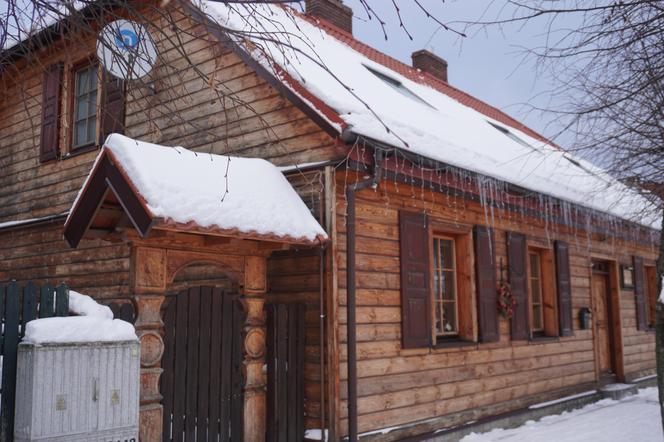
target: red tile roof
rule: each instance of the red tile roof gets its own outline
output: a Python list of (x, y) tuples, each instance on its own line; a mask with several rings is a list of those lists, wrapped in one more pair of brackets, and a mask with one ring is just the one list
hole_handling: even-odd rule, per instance
[(414, 68), (358, 40), (351, 34), (323, 19), (306, 15), (294, 10), (292, 12), (310, 23), (320, 28), (333, 37), (342, 42), (371, 60), (384, 66), (415, 82), (426, 85), (487, 116), (506, 125), (519, 130), (534, 138), (557, 147), (553, 142), (513, 118), (502, 111), (474, 97), (427, 73)]

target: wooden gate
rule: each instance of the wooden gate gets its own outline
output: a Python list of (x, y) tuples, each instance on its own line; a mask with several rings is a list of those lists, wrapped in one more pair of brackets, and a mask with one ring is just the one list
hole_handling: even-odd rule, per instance
[(14, 415), (16, 396), (16, 382), (17, 352), (18, 344), (25, 333), (25, 324), (33, 319), (57, 316), (67, 316), (69, 306), (67, 285), (61, 284), (56, 288), (46, 284), (38, 288), (34, 283), (28, 282), (22, 291), (14, 280), (8, 284), (0, 284), (0, 317), (1, 321), (0, 334), (0, 355), (2, 355), (2, 376), (0, 403), (0, 441), (13, 442)]
[(305, 326), (305, 305), (301, 303), (272, 303), (266, 305), (267, 333), (267, 353), (266, 357), (268, 370), (267, 401), (267, 441), (281, 442), (303, 440), (304, 436), (304, 364)]
[(164, 410), (163, 441), (193, 442), (198, 441), (241, 441), (243, 433), (242, 333), (243, 311), (236, 296), (225, 293), (222, 289), (209, 287), (193, 287), (167, 298), (163, 310), (165, 329), (161, 384)]

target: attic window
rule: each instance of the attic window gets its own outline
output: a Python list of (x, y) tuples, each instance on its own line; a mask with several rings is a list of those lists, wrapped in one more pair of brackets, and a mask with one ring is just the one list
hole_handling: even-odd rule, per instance
[(367, 70), (398, 92), (402, 95), (421, 103), (433, 109), (437, 109), (421, 98), (406, 87), (398, 80), (371, 68), (366, 66), (364, 66)]
[(514, 141), (536, 152), (540, 151), (513, 133), (508, 129), (502, 126), (493, 123), (489, 121), (487, 121), (490, 125)]

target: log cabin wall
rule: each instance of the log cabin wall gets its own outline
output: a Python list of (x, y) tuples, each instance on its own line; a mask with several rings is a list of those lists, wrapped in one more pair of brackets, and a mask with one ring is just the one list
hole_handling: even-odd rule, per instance
[[(251, 69), (235, 54), (207, 34), (204, 26), (193, 23), (172, 5), (168, 12), (180, 28), (181, 48), (177, 49), (162, 33), (153, 32), (160, 53), (153, 74), (155, 92), (129, 84), (126, 106), (125, 135), (139, 139), (167, 145), (180, 145), (203, 152), (265, 158), (277, 164), (288, 165), (326, 160), (343, 154), (333, 139)], [(68, 64), (87, 57), (94, 52), (95, 36), (78, 36), (69, 37), (60, 47), (42, 51), (29, 66), (20, 61), (6, 70), (0, 82), (0, 223), (62, 214), (69, 210), (100, 149), (71, 155), (65, 128), (60, 128), (59, 159), (41, 163), (39, 150), (41, 131), (43, 74), (48, 67), (60, 62)], [(106, 300), (129, 299), (130, 244), (84, 239), (76, 250), (71, 250), (62, 237), (63, 216), (49, 223), (0, 231), (0, 282), (9, 279), (57, 282), (66, 281), (72, 289)], [(320, 373), (318, 341), (318, 257), (306, 253), (292, 258), (277, 256), (270, 264), (272, 289), (290, 299), (306, 301), (308, 308), (306, 386), (307, 427), (317, 427), (320, 414)], [(167, 19), (157, 14), (149, 26), (170, 29)], [(320, 209), (320, 199), (312, 196), (302, 196), (314, 212)], [(185, 53), (205, 77), (197, 76), (181, 56)], [(68, 100), (62, 95), (60, 107), (66, 109)], [(81, 50), (81, 41), (88, 45)]]
[[(400, 245), (399, 211), (405, 209), (415, 213), (427, 212), (428, 220), (469, 225), (486, 225), (489, 218), (476, 202), (448, 197), (419, 186), (410, 186), (383, 179), (377, 190), (363, 190), (357, 194), (356, 213), (357, 286), (358, 422), (360, 433), (412, 423), (432, 418), (428, 423), (395, 433), (402, 437), (525, 407), (531, 404), (594, 388), (599, 375), (593, 341), (593, 329), (581, 330), (578, 309), (592, 306), (590, 291), (591, 258), (603, 258), (630, 265), (633, 255), (640, 255), (652, 266), (657, 250), (646, 244), (637, 245), (610, 238), (595, 238), (590, 248), (584, 232), (573, 235), (561, 227), (557, 233), (549, 226), (548, 236), (542, 220), (532, 219), (519, 220), (518, 216), (495, 212), (494, 238), (496, 262), (503, 261), (507, 280), (507, 232), (519, 232), (525, 234), (528, 245), (552, 250), (554, 238), (569, 243), (573, 322), (573, 336), (514, 341), (510, 337), (510, 321), (499, 319), (500, 341), (496, 342), (437, 348), (404, 349), (401, 340)], [(346, 312), (346, 245), (345, 224), (346, 200), (342, 190), (346, 184), (361, 179), (354, 172), (338, 173), (336, 205), (338, 234), (336, 238), (339, 293), (339, 394), (340, 432), (347, 433), (347, 357), (345, 320)], [(620, 290), (620, 308), (623, 355), (622, 369), (626, 380), (654, 372), (654, 332), (637, 330), (634, 290)], [(391, 440), (389, 435), (375, 436), (381, 440)], [(500, 270), (496, 268), (496, 280), (500, 279)]]
[[(148, 11), (152, 28), (169, 29), (168, 20), (180, 26), (181, 47), (179, 51), (163, 33), (153, 32), (159, 51), (159, 59), (154, 71), (155, 95), (145, 88), (129, 86), (126, 106), (125, 135), (152, 142), (184, 146), (204, 152), (262, 157), (279, 164), (293, 164), (327, 159), (339, 153), (335, 141), (242, 62), (240, 58), (206, 34), (205, 27), (192, 22), (173, 6), (169, 6), (170, 20)], [(40, 143), (42, 112), (42, 83), (45, 70), (61, 61), (67, 66), (94, 53), (95, 35), (71, 35), (54, 47), (33, 54), (29, 64), (22, 60), (6, 68), (0, 81), (0, 223), (63, 214), (69, 209), (99, 150), (70, 154), (68, 130), (60, 125), (59, 159), (40, 162)], [(0, 278), (75, 280), (71, 287), (99, 295), (108, 289), (106, 297), (126, 296), (125, 282), (129, 256), (125, 246), (86, 240), (76, 251), (69, 250), (61, 239), (62, 220), (42, 227), (16, 228), (2, 233)], [(98, 285), (92, 272), (87, 281), (74, 275), (83, 272), (83, 264), (100, 272), (117, 275), (114, 283)], [(209, 77), (214, 77), (214, 86), (228, 95), (232, 90), (241, 104), (221, 97), (209, 87)], [(206, 77), (195, 76), (183, 61), (181, 52), (185, 52)], [(68, 106), (66, 94), (61, 94), (61, 108), (64, 114)], [(64, 269), (65, 263), (80, 263), (79, 268)]]
[[(335, 142), (303, 113), (242, 62), (240, 58), (210, 36), (203, 25), (193, 23), (178, 10), (171, 6), (170, 18), (179, 28), (180, 45), (174, 45), (172, 33), (153, 32), (158, 48), (159, 58), (152, 74), (154, 93), (139, 83), (129, 83), (126, 107), (125, 135), (146, 141), (168, 145), (180, 145), (203, 152), (265, 158), (277, 164), (298, 164), (343, 156)], [(56, 63), (64, 62), (67, 66), (94, 54), (95, 36), (69, 35), (59, 47), (41, 51), (26, 68), (24, 60), (8, 66), (0, 80), (0, 161), (2, 186), (0, 190), (0, 222), (59, 214), (68, 210), (99, 150), (81, 153), (71, 153), (68, 130), (60, 124), (59, 159), (40, 163), (39, 153), (42, 113), (42, 81), (45, 70)], [(156, 15), (152, 28), (169, 29), (169, 21)], [(61, 112), (67, 113), (69, 96), (63, 93), (61, 97)], [(182, 52), (188, 54), (190, 65), (183, 60)], [(195, 65), (201, 74), (195, 73), (190, 64)]]

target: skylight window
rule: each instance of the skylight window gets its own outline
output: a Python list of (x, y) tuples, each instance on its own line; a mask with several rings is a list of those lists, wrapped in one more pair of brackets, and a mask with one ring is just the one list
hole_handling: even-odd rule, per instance
[(502, 126), (493, 123), (489, 121), (487, 121), (490, 125), (514, 141), (524, 146), (529, 148), (534, 151), (540, 153), (540, 151), (536, 148), (525, 141), (513, 133), (508, 129)]
[(364, 66), (367, 70), (384, 82), (386, 84), (391, 87), (402, 95), (425, 105), (433, 109), (436, 108), (421, 98), (406, 87), (398, 80), (380, 72), (366, 66)]

